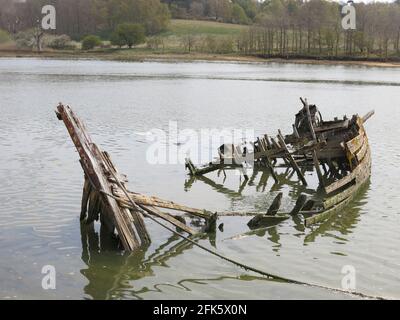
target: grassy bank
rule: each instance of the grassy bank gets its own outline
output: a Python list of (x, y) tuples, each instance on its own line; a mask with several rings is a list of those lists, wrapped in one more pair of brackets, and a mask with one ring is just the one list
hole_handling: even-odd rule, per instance
[(167, 31), (156, 36), (148, 37), (146, 43), (132, 49), (110, 47), (109, 42), (104, 41), (104, 47), (88, 51), (83, 51), (78, 47), (74, 50), (52, 50), (46, 49), (40, 53), (36, 53), (30, 50), (18, 50), (15, 45), (11, 42), (0, 45), (0, 57), (35, 57), (69, 59), (93, 59), (127, 61), (152, 61), (156, 60), (169, 61), (197, 61), (201, 60), (210, 61), (255, 62), (282, 62), (312, 64), (332, 64), (359, 65), (379, 67), (400, 67), (400, 58), (394, 58), (385, 60), (374, 57), (336, 57), (320, 55), (297, 55), (287, 56), (254, 54), (246, 54), (237, 50), (235, 46), (238, 39), (249, 30), (248, 26), (207, 21), (185, 20), (172, 20)]
[(130, 49), (114, 50), (116, 49), (106, 49), (102, 50), (96, 50), (88, 52), (70, 51), (45, 51), (39, 54), (31, 51), (26, 51), (10, 50), (4, 51), (0, 50), (0, 58), (9, 58), (13, 57), (20, 58), (42, 58), (65, 59), (91, 59), (98, 60), (138, 62), (151, 61), (176, 62), (208, 61), (221, 62), (244, 63), (292, 63), (303, 64), (326, 65), (346, 65), (376, 67), (400, 67), (400, 62), (385, 62), (370, 60), (338, 60), (330, 59), (324, 60), (318, 59), (284, 58), (266, 58), (254, 56), (227, 54), (188, 53), (155, 53), (150, 50)]
[(207, 35), (218, 36), (238, 36), (243, 31), (248, 29), (248, 27), (243, 25), (223, 23), (210, 21), (183, 20), (171, 20), (168, 30), (162, 34), (164, 37), (173, 36), (183, 36), (189, 34), (201, 36)]

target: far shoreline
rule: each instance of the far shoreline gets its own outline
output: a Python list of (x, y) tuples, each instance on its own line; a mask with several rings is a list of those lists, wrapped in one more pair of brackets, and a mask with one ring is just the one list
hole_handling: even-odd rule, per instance
[(396, 68), (400, 67), (400, 61), (378, 61), (374, 59), (333, 59), (310, 57), (289, 57), (285, 58), (275, 57), (269, 57), (265, 58), (259, 56), (245, 55), (193, 53), (159, 53), (139, 51), (115, 50), (97, 50), (85, 52), (73, 51), (45, 51), (38, 53), (30, 51), (18, 50), (0, 50), (0, 58), (38, 58), (68, 60), (96, 60), (130, 62), (169, 62), (173, 63), (180, 62), (205, 62), (238, 63), (271, 63), (294, 64), (327, 65), (360, 66), (367, 67), (390, 68)]

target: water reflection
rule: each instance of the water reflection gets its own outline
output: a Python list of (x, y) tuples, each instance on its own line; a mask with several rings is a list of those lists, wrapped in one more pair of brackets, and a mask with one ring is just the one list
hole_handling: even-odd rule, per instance
[(367, 202), (368, 196), (368, 192), (370, 189), (370, 178), (360, 189), (357, 194), (353, 201), (339, 212), (333, 215), (318, 225), (308, 227), (311, 231), (305, 236), (304, 241), (305, 245), (312, 242), (315, 242), (317, 237), (322, 235), (329, 236), (336, 238), (338, 241), (345, 242), (347, 241), (346, 237), (342, 237), (337, 235), (338, 232), (341, 235), (345, 236), (353, 232), (359, 220), (360, 213), (363, 205)]
[[(316, 191), (303, 185), (298, 179), (292, 179), (295, 173), (293, 169), (287, 167), (284, 171), (276, 173), (279, 182), (275, 182), (269, 190), (266, 189), (269, 180), (273, 180), (272, 176), (269, 170), (264, 168), (255, 167), (251, 175), (248, 180), (242, 179), (239, 175), (239, 186), (237, 190), (232, 189), (225, 185), (226, 179), (225, 174), (222, 183), (219, 183), (212, 179), (204, 175), (200, 176), (191, 176), (185, 181), (184, 186), (185, 191), (190, 191), (191, 188), (196, 181), (200, 181), (208, 185), (214, 190), (232, 199), (239, 199), (243, 198), (243, 192), (247, 186), (250, 187), (255, 187), (256, 192), (262, 193), (267, 192), (274, 192), (279, 191), (284, 187), (289, 187), (289, 195), (296, 200), (301, 193), (305, 193), (311, 195), (315, 195)], [(220, 172), (219, 171), (216, 178), (220, 178)], [(259, 175), (260, 177), (257, 183), (256, 181)], [(224, 169), (227, 170), (237, 170), (235, 169)]]
[[(305, 227), (303, 217), (300, 215), (293, 216), (291, 220), (285, 220), (284, 224), (288, 224), (293, 227), (295, 231), (294, 235), (299, 238), (304, 238), (304, 245), (315, 242), (318, 236), (323, 235), (335, 237), (339, 241), (348, 241), (342, 237), (333, 234), (338, 231), (343, 236), (348, 235), (356, 226), (359, 220), (360, 212), (368, 197), (368, 191), (370, 188), (370, 179), (366, 184), (361, 187), (353, 201), (339, 212), (335, 213), (331, 217), (317, 225)], [(196, 181), (200, 181), (208, 185), (214, 190), (232, 199), (243, 201), (245, 198), (242, 191), (247, 187), (255, 187), (257, 192), (265, 193), (268, 180), (270, 176), (270, 172), (266, 169), (254, 168), (253, 172), (246, 184), (241, 183), (237, 191), (230, 188), (225, 185), (225, 177), (222, 183), (218, 183), (209, 177), (203, 176), (190, 177), (185, 183), (185, 191), (189, 190)], [(304, 193), (317, 199), (321, 197), (321, 190), (315, 190), (305, 187), (297, 179), (291, 180), (294, 174), (294, 170), (288, 168), (282, 172), (277, 174), (279, 182), (275, 182), (269, 190), (269, 192), (277, 192), (287, 187), (289, 199), (293, 202), (303, 193)], [(279, 224), (272, 225), (238, 234), (224, 239), (223, 241), (255, 235), (259, 237), (266, 237), (273, 245), (273, 250), (277, 252), (281, 246), (280, 239)], [(254, 208), (265, 208), (265, 204), (262, 199), (254, 198)], [(258, 176), (260, 177), (257, 183), (256, 181)]]
[[(142, 278), (154, 276), (153, 266), (167, 266), (166, 262), (171, 258), (178, 256), (185, 251), (193, 248), (193, 244), (183, 239), (176, 235), (173, 235), (160, 245), (148, 255), (149, 247), (145, 247), (132, 253), (123, 253), (119, 247), (117, 239), (110, 236), (106, 229), (100, 226), (100, 232), (96, 231), (94, 223), (90, 224), (81, 223), (82, 256), (82, 260), (88, 267), (81, 270), (81, 274), (86, 277), (89, 283), (84, 288), (85, 294), (94, 299), (111, 299), (121, 298), (125, 289), (129, 291), (129, 295), (134, 298), (141, 299), (141, 294), (145, 293), (149, 291), (159, 290), (155, 284), (154, 289), (146, 287), (140, 288), (134, 288), (131, 282)], [(201, 234), (192, 238), (203, 239), (209, 237), (210, 243), (215, 245), (215, 233), (209, 235)]]

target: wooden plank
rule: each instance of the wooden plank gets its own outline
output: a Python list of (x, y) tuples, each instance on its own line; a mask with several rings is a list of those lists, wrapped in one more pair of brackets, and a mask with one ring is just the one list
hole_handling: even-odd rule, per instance
[(316, 140), (316, 135), (312, 121), (311, 115), (308, 103), (305, 99), (304, 107), (306, 111), (307, 116), (307, 120), (313, 140)]
[(271, 149), (272, 147), (272, 145), (270, 141), (269, 142), (269, 138), (267, 134), (264, 134), (264, 138), (267, 144), (267, 149)]
[(349, 186), (349, 187), (338, 194), (330, 197), (323, 201), (323, 205), (324, 209), (328, 209), (332, 207), (341, 202), (348, 197), (356, 190), (357, 190), (357, 185), (356, 184)]
[(346, 176), (339, 180), (338, 180), (327, 186), (325, 186), (325, 190), (327, 194), (329, 194), (342, 187), (343, 187), (348, 184), (353, 182), (360, 173), (361, 170), (367, 170), (367, 168), (370, 163), (370, 155), (369, 148), (367, 148), (367, 153), (366, 155), (360, 164), (350, 173)]
[(278, 134), (278, 138), (282, 146), (285, 150), (286, 151), (286, 155), (290, 163), (295, 170), (298, 176), (304, 185), (307, 185), (307, 182), (303, 174), (287, 148), (287, 147), (281, 134)]
[(370, 111), (365, 115), (362, 117), (362, 122), (364, 123), (371, 117), (376, 113), (374, 112), (376, 111), (372, 110)]
[(322, 124), (324, 125), (315, 128), (315, 132), (320, 133), (326, 131), (341, 129), (347, 129), (349, 125), (349, 121), (348, 119), (346, 120), (331, 122), (326, 122)]
[(293, 127), (293, 131), (294, 135), (296, 138), (300, 138), (300, 136), (296, 127), (294, 123), (292, 126)]
[[(157, 207), (185, 212), (204, 219), (210, 219), (211, 214), (204, 210), (193, 208), (186, 206), (178, 204), (172, 201), (166, 200), (153, 196), (148, 196), (136, 193), (129, 192), (129, 196), (133, 199), (132, 200), (138, 204)], [(130, 202), (123, 193), (118, 189), (113, 190), (113, 195), (119, 198), (126, 203)]]
[[(73, 112), (70, 107), (60, 104), (57, 108), (57, 117), (63, 121), (80, 156), (82, 168), (92, 185), (92, 188), (97, 191), (103, 191), (111, 193), (111, 188), (103, 169), (105, 165), (96, 150), (97, 150), (83, 124), (76, 116)], [(108, 220), (114, 222), (120, 239), (125, 250), (132, 251), (147, 243), (142, 242), (137, 236), (136, 227), (131, 222), (130, 218), (123, 213), (116, 200), (106, 196), (104, 194), (100, 194), (101, 199), (104, 206), (102, 214), (106, 216)], [(141, 235), (145, 238), (149, 239), (147, 232), (146, 235)]]
[(267, 215), (276, 215), (281, 205), (281, 202), (283, 195), (282, 191), (281, 193), (280, 191), (273, 201), (267, 212)]
[(307, 200), (307, 196), (305, 194), (301, 194), (297, 200), (295, 205), (291, 212), (290, 211), (290, 215), (295, 215), (299, 214), (299, 213), (303, 208)]
[(316, 223), (323, 221), (344, 208), (346, 206), (353, 200), (363, 185), (367, 182), (370, 175), (370, 168), (369, 164), (364, 169), (360, 171), (360, 173), (357, 178), (358, 179), (357, 184), (350, 188), (352, 189), (346, 189), (346, 192), (339, 193), (335, 199), (332, 199), (332, 203), (336, 202), (335, 205), (320, 213), (314, 214), (309, 217), (305, 218), (305, 226), (309, 226)]
[(359, 163), (360, 162), (361, 162), (365, 156), (368, 149), (368, 141), (365, 141), (360, 150), (356, 153), (356, 157)]
[(90, 192), (91, 192), (91, 186), (89, 181), (87, 177), (85, 176), (83, 189), (81, 205), (81, 210), (80, 219), (81, 221), (85, 219), (87, 215), (86, 216)]
[(325, 185), (323, 176), (320, 168), (320, 164), (316, 153), (316, 150), (313, 150), (312, 153), (314, 166), (315, 166), (317, 173), (320, 185), (323, 186)]
[(364, 145), (364, 135), (365, 134), (361, 133), (346, 143), (346, 147), (349, 152), (353, 155), (355, 155), (358, 150)]
[(179, 228), (191, 235), (197, 234), (194, 230), (170, 215), (166, 213), (162, 212), (156, 208), (151, 206), (146, 206), (139, 204), (138, 204), (141, 208), (145, 210), (149, 213), (170, 223), (178, 228)]
[(316, 223), (320, 222), (326, 219), (348, 204), (350, 203), (353, 198), (354, 194), (352, 194), (344, 200), (329, 209), (317, 214), (315, 214), (305, 219), (304, 222), (305, 226), (309, 226)]
[(291, 218), (291, 216), (289, 215), (275, 215), (271, 216), (265, 215), (260, 214), (251, 219), (247, 224), (250, 229), (253, 229), (262, 227), (275, 225), (280, 223), (286, 220)]

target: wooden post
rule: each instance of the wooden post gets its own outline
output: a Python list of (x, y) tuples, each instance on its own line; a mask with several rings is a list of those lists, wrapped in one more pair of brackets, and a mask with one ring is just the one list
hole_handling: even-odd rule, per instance
[(293, 126), (292, 124), (294, 134), (296, 138), (300, 138), (300, 136), (296, 127), (294, 123)]
[(293, 157), (290, 153), (283, 138), (281, 134), (278, 134), (278, 138), (283, 148), (285, 149), (287, 158), (291, 165), (295, 170), (298, 176), (304, 185), (307, 185), (307, 182), (304, 176), (296, 162), (293, 158)]
[(267, 215), (276, 215), (281, 205), (281, 202), (283, 195), (282, 191), (281, 193), (280, 191), (273, 201), (267, 212)]
[(312, 121), (311, 115), (309, 107), (307, 100), (308, 99), (301, 99), (304, 105), (304, 107), (306, 111), (307, 116), (307, 120), (310, 130), (310, 132), (314, 141), (317, 141), (316, 136)]
[(313, 161), (314, 165), (316, 169), (320, 185), (323, 187), (325, 185), (322, 173), (320, 168), (320, 164), (317, 155), (315, 148), (312, 153)]

